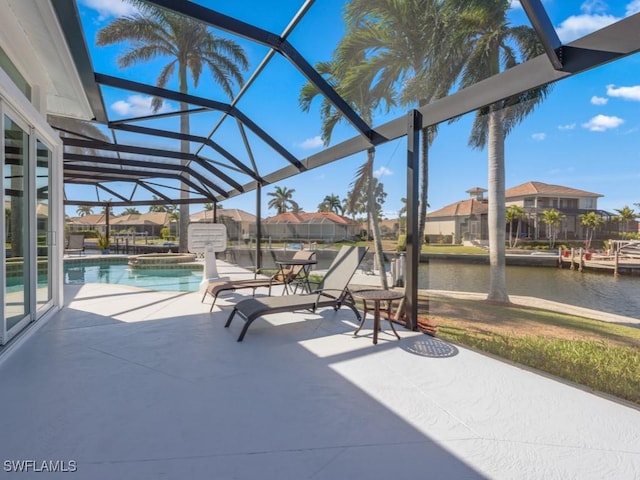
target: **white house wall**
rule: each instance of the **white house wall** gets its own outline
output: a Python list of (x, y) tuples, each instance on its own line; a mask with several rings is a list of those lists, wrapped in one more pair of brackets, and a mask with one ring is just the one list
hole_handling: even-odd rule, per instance
[[(39, 27), (32, 25), (36, 30), (26, 32), (20, 18), (15, 16), (14, 7), (24, 15), (30, 7), (36, 11), (50, 9), (49, 2), (28, 0), (14, 1), (0, 0), (0, 46), (32, 87), (32, 102), (29, 101), (6, 73), (0, 68), (0, 115), (7, 113), (26, 125), (30, 141), (29, 147), (28, 170), (31, 176), (29, 188), (30, 195), (35, 195), (35, 146), (38, 139), (51, 150), (51, 163), (49, 173), (51, 180), (51, 190), (49, 194), (49, 213), (51, 217), (52, 229), (49, 233), (50, 245), (49, 255), (52, 260), (50, 276), (53, 311), (63, 305), (63, 275), (62, 248), (64, 237), (63, 220), (64, 222), (63, 198), (62, 143), (57, 133), (47, 124), (45, 107), (46, 89), (41, 86), (47, 83), (39, 57), (33, 49), (29, 36), (42, 37), (46, 33)], [(30, 229), (31, 245), (30, 252), (33, 259), (36, 255), (36, 240), (35, 215)], [(35, 209), (35, 200), (31, 198), (28, 204), (31, 209)], [(36, 310), (34, 303), (30, 309), (35, 320)], [(1, 231), (4, 239), (4, 215)], [(34, 261), (32, 273), (36, 271)], [(0, 153), (4, 159), (4, 150)]]

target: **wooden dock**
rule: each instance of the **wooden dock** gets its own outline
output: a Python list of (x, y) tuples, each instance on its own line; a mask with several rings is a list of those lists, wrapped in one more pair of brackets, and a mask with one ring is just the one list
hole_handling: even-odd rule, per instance
[(612, 255), (585, 251), (582, 249), (572, 249), (569, 251), (562, 251), (558, 257), (559, 267), (573, 270), (581, 272), (586, 270), (591, 271), (610, 272), (616, 275), (640, 275), (640, 256), (622, 254), (617, 251)]

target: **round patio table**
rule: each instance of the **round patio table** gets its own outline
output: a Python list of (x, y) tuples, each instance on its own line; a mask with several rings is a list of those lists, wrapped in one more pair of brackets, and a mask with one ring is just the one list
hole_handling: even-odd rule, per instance
[[(404, 293), (399, 291), (375, 289), (369, 289), (352, 292), (354, 299), (363, 301), (364, 313), (358, 329), (354, 333), (354, 337), (361, 330), (364, 324), (367, 312), (373, 310), (374, 315), (373, 338), (373, 343), (377, 345), (378, 335), (380, 328), (380, 314), (382, 302), (387, 302), (387, 319), (396, 337), (400, 340), (400, 337), (395, 329), (390, 317), (391, 302), (404, 298)], [(369, 308), (366, 302), (373, 302), (373, 307)]]

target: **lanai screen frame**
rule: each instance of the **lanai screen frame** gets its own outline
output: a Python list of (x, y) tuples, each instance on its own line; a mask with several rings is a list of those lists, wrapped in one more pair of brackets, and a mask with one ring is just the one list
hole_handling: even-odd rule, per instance
[[(302, 172), (317, 168), (366, 150), (373, 145), (378, 145), (407, 136), (407, 271), (406, 286), (407, 328), (417, 329), (417, 284), (420, 243), (416, 237), (418, 220), (417, 216), (419, 147), (419, 133), (422, 128), (438, 124), (476, 110), (505, 98), (569, 77), (640, 51), (640, 14), (633, 15), (566, 45), (562, 45), (540, 0), (521, 0), (522, 5), (545, 50), (545, 54), (435, 102), (411, 111), (406, 115), (376, 127), (368, 126), (285, 39), (314, 1), (307, 0), (282, 35), (276, 35), (194, 3), (168, 0), (144, 0), (148, 3), (188, 16), (270, 47), (269, 52), (248, 83), (255, 77), (273, 54), (278, 53), (290, 60), (345, 116), (360, 133), (356, 136), (303, 159), (297, 159), (279, 145), (271, 145), (289, 161), (288, 166), (260, 176), (255, 165), (251, 181), (243, 185), (229, 182), (231, 188), (221, 191), (218, 184), (204, 181), (203, 198), (191, 198), (188, 203), (216, 202), (255, 190), (257, 194), (256, 208), (258, 217), (257, 250), (260, 251), (261, 237), (259, 218), (261, 208), (260, 193), (263, 186), (289, 178)], [(118, 129), (126, 129), (121, 122), (110, 124), (99, 85), (111, 85), (203, 106), (221, 110), (258, 132), (263, 130), (234, 106), (237, 99), (228, 104), (171, 91), (98, 73), (93, 69), (74, 0), (51, 0), (95, 116), (94, 121)], [(139, 181), (140, 171), (126, 170), (127, 162), (125, 158), (121, 163), (119, 180)], [(104, 147), (103, 143), (92, 140), (67, 140), (64, 145)], [(167, 169), (167, 163), (149, 162), (149, 176)], [(143, 204), (119, 196), (121, 201), (111, 202), (112, 206)], [(135, 146), (119, 148), (115, 142), (108, 147), (119, 153), (133, 150)], [(183, 203), (183, 200), (164, 197), (155, 203)], [(184, 138), (191, 141), (201, 141), (204, 147), (210, 138)], [(175, 158), (177, 152), (166, 150), (163, 155)], [(164, 152), (138, 151), (161, 157)], [(65, 183), (72, 178), (65, 168)], [(186, 167), (184, 173), (191, 175), (194, 171)], [(66, 204), (78, 204), (72, 200), (65, 200)], [(180, 134), (173, 134), (173, 138), (183, 139)], [(106, 204), (83, 201), (82, 204)], [(65, 153), (65, 158), (73, 158), (70, 153)], [(273, 140), (259, 135), (266, 142)], [(208, 170), (214, 177), (217, 172)], [(187, 160), (198, 160), (191, 156)]]

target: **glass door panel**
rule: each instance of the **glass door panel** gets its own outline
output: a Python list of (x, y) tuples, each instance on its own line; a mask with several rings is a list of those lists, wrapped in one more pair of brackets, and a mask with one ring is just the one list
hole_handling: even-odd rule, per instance
[(28, 190), (28, 163), (29, 137), (28, 133), (9, 117), (5, 115), (4, 120), (4, 160), (5, 228), (5, 251), (6, 261), (5, 284), (5, 307), (6, 332), (10, 330), (29, 315), (30, 311), (29, 245)]
[(46, 307), (52, 298), (51, 277), (51, 261), (50, 252), (52, 225), (49, 208), (50, 204), (50, 171), (52, 152), (45, 144), (37, 139), (36, 154), (36, 207), (37, 237), (37, 272), (36, 295), (36, 309), (40, 310)]

